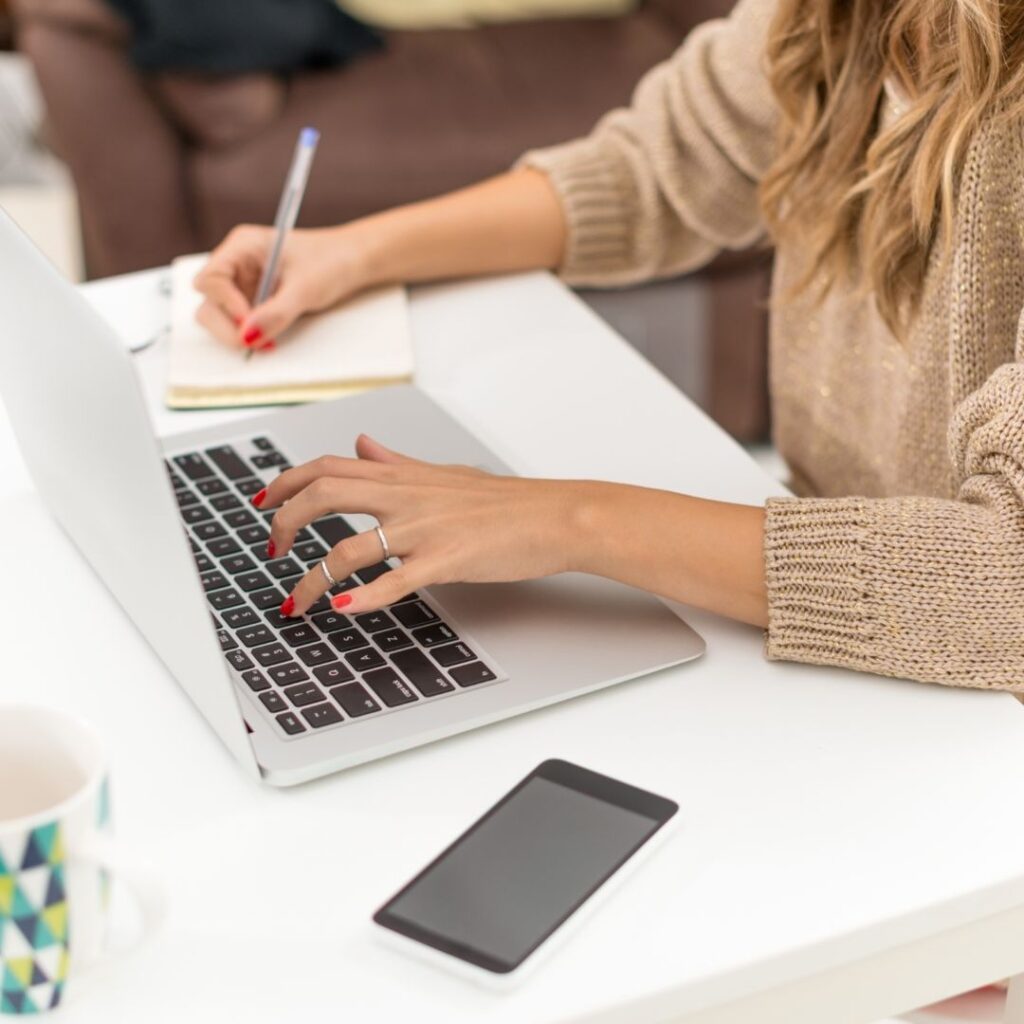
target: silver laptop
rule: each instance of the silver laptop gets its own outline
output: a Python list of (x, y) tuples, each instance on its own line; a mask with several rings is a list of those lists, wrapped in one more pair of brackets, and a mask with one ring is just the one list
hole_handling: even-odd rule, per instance
[[(416, 388), (398, 386), (336, 401), (268, 412), (224, 426), (158, 440), (153, 432), (130, 354), (121, 340), (0, 211), (0, 284), (5, 323), (0, 344), (0, 389), (30, 472), (53, 513), (241, 766), (274, 785), (291, 785), (696, 658), (705, 649), (701, 638), (654, 597), (608, 581), (575, 575), (511, 584), (437, 586), (411, 595), (382, 611), (348, 618), (333, 611), (325, 598), (301, 620), (281, 620), (278, 609), (294, 580), (341, 538), (376, 522), (357, 513), (330, 516), (310, 525), (286, 559), (266, 558), (267, 520), (247, 499), (282, 469), (325, 453), (350, 453), (360, 430), (418, 458), (479, 466), (501, 474), (512, 471)], [(381, 563), (355, 575), (366, 581), (391, 567)]]

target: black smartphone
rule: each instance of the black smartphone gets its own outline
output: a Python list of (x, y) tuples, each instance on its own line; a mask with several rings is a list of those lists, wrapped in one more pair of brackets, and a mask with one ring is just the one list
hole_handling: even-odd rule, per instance
[(605, 893), (611, 880), (663, 835), (679, 808), (673, 801), (562, 760), (552, 759), (539, 765), (374, 914), (373, 920), (408, 949), (481, 980), (517, 979), (556, 932), (563, 933), (570, 917), (575, 925), (583, 909), (591, 909), (599, 892)]

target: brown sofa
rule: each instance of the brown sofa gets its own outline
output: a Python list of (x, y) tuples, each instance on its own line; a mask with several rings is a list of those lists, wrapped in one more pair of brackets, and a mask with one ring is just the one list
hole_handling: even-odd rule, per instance
[[(270, 222), (298, 129), (308, 123), (322, 129), (322, 143), (299, 223), (310, 225), (336, 223), (467, 184), (507, 167), (522, 150), (584, 133), (603, 112), (626, 101), (642, 72), (670, 54), (695, 22), (727, 11), (733, 0), (646, 0), (629, 17), (513, 23), (468, 29), (388, 33), (385, 48), (337, 70), (218, 79), (194, 75), (142, 75), (128, 60), (128, 30), (100, 0), (14, 0), (18, 46), (32, 59), (44, 93), (54, 144), (69, 164), (79, 193), (89, 276), (103, 276), (164, 263), (179, 253), (210, 248), (237, 222)], [(710, 284), (713, 361), (728, 361), (711, 374), (711, 413), (741, 437), (761, 435), (766, 425), (763, 377), (765, 317), (758, 303), (767, 291), (765, 256), (732, 256), (701, 273)], [(738, 372), (734, 367), (737, 352), (755, 365)]]

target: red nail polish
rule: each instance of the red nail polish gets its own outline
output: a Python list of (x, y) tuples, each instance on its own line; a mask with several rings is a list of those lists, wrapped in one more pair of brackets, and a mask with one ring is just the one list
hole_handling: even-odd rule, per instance
[(267, 489), (263, 487), (251, 500), (253, 505), (258, 508), (262, 505), (267, 493)]
[(352, 601), (352, 595), (348, 593), (342, 593), (331, 598), (331, 602), (332, 607), (339, 610), (348, 606)]
[(276, 342), (272, 339), (271, 339), (259, 347), (256, 351), (263, 352), (269, 352), (273, 351), (276, 347)]
[(285, 600), (280, 607), (281, 614), (285, 616), (289, 616), (294, 612), (295, 604), (295, 600), (293, 596), (289, 595)]
[(261, 329), (257, 326), (251, 326), (243, 335), (243, 342), (248, 345), (251, 345), (261, 338), (263, 333)]
[(269, 558), (274, 558), (276, 553), (276, 546), (272, 539), (267, 542), (267, 554)]

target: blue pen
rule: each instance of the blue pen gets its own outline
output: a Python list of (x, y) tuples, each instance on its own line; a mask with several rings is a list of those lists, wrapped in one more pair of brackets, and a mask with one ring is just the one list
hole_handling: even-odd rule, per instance
[[(253, 305), (258, 306), (266, 300), (276, 287), (278, 266), (287, 235), (294, 227), (305, 192), (312, 163), (320, 137), (319, 131), (309, 126), (301, 130), (289, 172), (287, 176), (275, 219), (275, 239), (268, 259), (265, 265)], [(246, 353), (246, 360), (252, 357), (254, 349), (250, 348)]]

